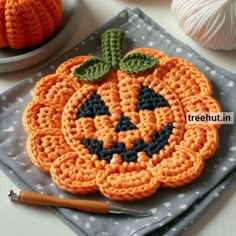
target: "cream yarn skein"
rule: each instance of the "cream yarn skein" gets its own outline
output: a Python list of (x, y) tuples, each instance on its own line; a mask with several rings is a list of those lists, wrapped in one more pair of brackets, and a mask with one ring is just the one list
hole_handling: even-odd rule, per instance
[(236, 0), (173, 0), (171, 7), (172, 12), (176, 18), (177, 22), (187, 35), (197, 42), (204, 46), (209, 48), (216, 49), (229, 50), (236, 49)]

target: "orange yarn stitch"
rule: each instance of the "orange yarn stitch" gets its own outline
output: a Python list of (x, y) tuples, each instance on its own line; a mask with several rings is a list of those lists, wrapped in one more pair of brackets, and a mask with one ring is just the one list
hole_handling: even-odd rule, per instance
[(166, 187), (179, 187), (192, 181), (200, 175), (203, 168), (205, 160), (213, 155), (218, 145), (218, 131), (219, 125), (209, 124), (186, 124), (186, 112), (221, 112), (219, 104), (211, 97), (212, 91), (211, 85), (207, 78), (189, 62), (180, 58), (170, 58), (166, 55), (156, 50), (148, 48), (142, 48), (131, 51), (144, 53), (159, 59), (160, 64), (153, 70), (141, 75), (130, 75), (118, 70), (112, 70), (105, 78), (94, 83), (81, 82), (72, 73), (73, 69), (89, 58), (88, 56), (79, 56), (71, 59), (60, 65), (55, 74), (44, 77), (37, 84), (34, 90), (32, 102), (26, 107), (23, 117), (23, 124), (29, 135), (27, 146), (29, 156), (34, 164), (43, 171), (50, 172), (53, 180), (61, 189), (76, 194), (86, 194), (99, 191), (108, 198), (121, 201), (132, 201), (145, 198), (155, 193), (159, 186)]
[(62, 20), (62, 0), (40, 0), (36, 1), (32, 0), (0, 0), (0, 47), (8, 47), (19, 49), (36, 46), (44, 40), (49, 38), (59, 26)]

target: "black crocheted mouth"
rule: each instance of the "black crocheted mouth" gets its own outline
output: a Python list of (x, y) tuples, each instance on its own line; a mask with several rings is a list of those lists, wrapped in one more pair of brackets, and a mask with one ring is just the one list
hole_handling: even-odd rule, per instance
[(153, 154), (158, 154), (160, 150), (164, 148), (164, 146), (168, 144), (168, 140), (171, 134), (172, 134), (173, 124), (171, 123), (167, 125), (162, 129), (162, 130), (153, 134), (152, 135), (152, 142), (148, 143), (146, 143), (141, 139), (134, 142), (134, 148), (131, 150), (126, 150), (125, 145), (124, 143), (119, 142), (113, 143), (111, 148), (109, 149), (104, 149), (103, 146), (103, 141), (99, 140), (89, 139), (83, 139), (81, 143), (88, 149), (91, 154), (96, 154), (100, 160), (105, 160), (109, 163), (112, 158), (113, 154), (119, 154), (124, 162), (136, 162), (137, 160), (137, 154), (140, 152), (144, 152), (146, 153), (148, 157), (152, 158)]

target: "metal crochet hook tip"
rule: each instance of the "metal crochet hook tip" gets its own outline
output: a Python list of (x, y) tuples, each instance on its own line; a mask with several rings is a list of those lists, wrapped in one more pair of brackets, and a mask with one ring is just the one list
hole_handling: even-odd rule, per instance
[(143, 217), (147, 217), (152, 216), (154, 215), (150, 212), (128, 208), (118, 206), (114, 205), (110, 205), (109, 213), (120, 214), (125, 214), (134, 216)]
[(10, 190), (8, 194), (8, 197), (12, 200), (18, 200), (18, 194), (16, 193), (12, 190)]

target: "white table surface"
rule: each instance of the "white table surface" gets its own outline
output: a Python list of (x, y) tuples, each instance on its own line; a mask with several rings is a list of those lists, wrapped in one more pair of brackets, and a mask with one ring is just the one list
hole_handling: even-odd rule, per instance
[[(221, 51), (214, 51), (202, 47), (187, 37), (177, 24), (170, 10), (171, 0), (80, 0), (80, 18), (77, 29), (62, 50), (49, 59), (53, 60), (65, 52), (87, 36), (97, 28), (103, 24), (125, 7), (139, 7), (160, 25), (169, 31), (172, 35), (186, 43), (196, 50), (199, 54), (216, 64), (236, 74), (236, 51), (225, 52)], [(60, 236), (74, 236), (75, 234), (50, 211), (46, 208), (35, 207), (18, 204), (14, 204), (6, 197), (9, 189), (19, 190), (4, 173), (0, 170), (0, 236), (7, 236), (20, 235), (29, 236), (53, 235)], [(186, 236), (190, 235), (192, 236), (196, 235), (207, 236), (211, 235), (218, 236), (231, 236), (236, 235), (236, 183), (232, 183), (225, 191), (182, 235)], [(36, 72), (46, 64), (41, 62), (40, 64), (30, 68), (15, 72), (7, 73), (0, 73), (0, 93), (12, 86), (26, 77)]]

